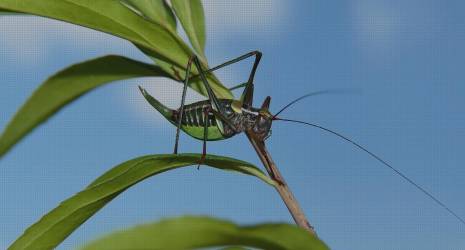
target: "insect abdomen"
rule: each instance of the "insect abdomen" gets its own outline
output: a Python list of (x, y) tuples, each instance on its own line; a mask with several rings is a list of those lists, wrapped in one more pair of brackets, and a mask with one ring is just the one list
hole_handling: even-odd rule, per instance
[[(184, 132), (197, 139), (203, 140), (204, 135), (205, 123), (207, 123), (207, 140), (220, 140), (228, 138), (236, 133), (224, 124), (218, 124), (219, 120), (217, 119), (211, 111), (212, 109), (210, 102), (207, 100), (185, 105), (184, 108), (181, 123), (181, 128)], [(228, 109), (228, 113), (232, 111), (229, 110), (231, 100), (227, 99), (220, 99), (219, 101)], [(179, 113), (179, 109), (173, 112), (173, 123), (175, 124), (178, 118)], [(209, 111), (206, 119), (205, 110)], [(223, 130), (220, 129), (221, 126)]]
[[(203, 140), (204, 134), (204, 130), (205, 120), (208, 124), (207, 129), (208, 131), (207, 136), (207, 140), (222, 140), (231, 137), (234, 133), (223, 134), (220, 130), (216, 119), (210, 112), (206, 120), (204, 110), (206, 109), (211, 110), (211, 106), (208, 100), (195, 103), (184, 106), (183, 115), (181, 123), (181, 129), (186, 133), (196, 139)], [(139, 87), (143, 95), (150, 104), (156, 109), (168, 120), (176, 127), (179, 115), (179, 110), (172, 110), (162, 104), (157, 100), (147, 93), (145, 89)], [(223, 99), (219, 101), (225, 104), (229, 104), (231, 100)]]
[[(204, 128), (205, 124), (206, 121), (207, 123), (207, 127), (212, 127), (218, 125), (214, 116), (211, 112), (205, 113), (205, 110), (210, 110), (211, 108), (210, 104), (207, 102), (201, 101), (203, 102), (200, 102), (188, 105), (185, 106), (182, 118), (181, 124), (187, 126), (196, 127), (200, 127)], [(207, 118), (207, 120), (205, 116), (209, 116)]]

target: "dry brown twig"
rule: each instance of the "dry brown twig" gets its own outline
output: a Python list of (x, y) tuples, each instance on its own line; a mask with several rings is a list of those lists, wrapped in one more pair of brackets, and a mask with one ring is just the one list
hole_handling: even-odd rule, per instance
[(277, 191), (280, 195), (283, 201), (287, 207), (295, 222), (299, 226), (310, 232), (311, 234), (316, 235), (316, 232), (307, 219), (304, 213), (283, 177), (279, 171), (276, 165), (272, 159), (270, 154), (266, 148), (264, 141), (257, 138), (250, 132), (246, 132), (248, 138), (257, 153), (257, 154), (264, 165), (268, 173), (277, 183), (275, 187)]

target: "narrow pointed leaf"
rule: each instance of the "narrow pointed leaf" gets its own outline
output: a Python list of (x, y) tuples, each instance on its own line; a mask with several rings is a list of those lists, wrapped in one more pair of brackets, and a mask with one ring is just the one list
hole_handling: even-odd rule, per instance
[[(223, 220), (205, 217), (195, 217), (187, 216), (182, 218), (168, 219), (155, 223), (140, 225), (129, 229), (118, 231), (95, 241), (81, 249), (84, 250), (123, 250), (142, 249), (149, 250), (166, 249), (175, 250), (208, 248), (228, 246), (243, 246), (269, 250), (328, 250), (329, 248), (320, 240), (306, 231), (293, 225), (283, 224), (263, 224), (252, 226), (239, 226), (231, 222)], [(227, 249), (243, 249), (243, 248), (230, 248)]]
[(171, 9), (164, 0), (120, 0), (122, 4), (129, 8), (137, 14), (153, 23), (159, 24), (172, 30), (176, 32), (176, 19)]
[(171, 0), (171, 4), (185, 31), (190, 40), (191, 44), (197, 53), (204, 58), (205, 58), (204, 52), (205, 48), (206, 39), (205, 22), (204, 11), (200, 0)]
[(45, 81), (32, 95), (19, 110), (6, 127), (0, 137), (0, 157), (3, 155), (20, 140), (37, 126), (44, 122), (63, 107), (84, 94), (100, 86), (114, 81), (138, 77), (153, 76), (159, 76), (170, 77), (162, 69), (156, 66), (140, 62), (127, 58), (119, 56), (105, 56), (73, 65), (57, 73)]
[[(19, 249), (23, 250), (28, 249), (34, 250), (41, 249), (53, 249), (57, 246), (70, 234), (89, 218), (114, 198), (130, 187), (147, 178), (166, 171), (178, 168), (197, 164), (201, 157), (201, 154), (184, 154), (174, 155), (171, 154), (167, 155), (151, 155), (139, 157), (128, 161), (117, 166), (107, 172), (90, 184), (87, 188), (68, 199), (63, 202), (26, 230), (23, 235), (12, 244), (9, 249), (14, 250)], [(269, 184), (275, 183), (256, 167), (246, 162), (226, 157), (207, 155), (205, 162), (206, 165), (220, 169), (233, 171), (255, 176)]]

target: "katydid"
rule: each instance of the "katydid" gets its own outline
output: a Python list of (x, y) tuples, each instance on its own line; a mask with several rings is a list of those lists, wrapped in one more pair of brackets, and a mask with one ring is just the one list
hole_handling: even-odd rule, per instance
[[(345, 136), (339, 133), (316, 124), (295, 120), (280, 118), (276, 116), (295, 103), (305, 98), (319, 94), (327, 93), (330, 91), (323, 91), (310, 93), (302, 96), (292, 101), (275, 114), (271, 114), (269, 110), (271, 98), (270, 96), (266, 97), (260, 108), (253, 107), (254, 78), (262, 53), (258, 51), (253, 51), (234, 59), (226, 62), (210, 69), (203, 69), (198, 59), (195, 55), (190, 58), (187, 64), (181, 101), (181, 106), (178, 110), (169, 109), (149, 94), (146, 90), (139, 86), (140, 91), (148, 102), (157, 110), (170, 122), (177, 127), (174, 151), (176, 155), (178, 151), (178, 147), (180, 130), (194, 138), (203, 141), (203, 149), (202, 156), (199, 162), (199, 166), (204, 162), (206, 154), (206, 142), (227, 139), (237, 134), (247, 131), (259, 140), (266, 140), (271, 134), (272, 121), (284, 121), (297, 123), (307, 125), (324, 131), (332, 134), (350, 143), (361, 150), (367, 153), (427, 196), (453, 216), (465, 225), (465, 220), (425, 189), (411, 179), (378, 156), (359, 144)], [(229, 90), (245, 87), (239, 100), (217, 98), (206, 78), (206, 74), (253, 56), (255, 56), (254, 63), (248, 81), (232, 88)], [(200, 77), (208, 95), (208, 100), (201, 101), (194, 103), (185, 105), (185, 101), (188, 84), (190, 79), (195, 77)], [(200, 74), (193, 76), (190, 75), (192, 63)], [(280, 181), (271, 172), (271, 177), (279, 183)]]

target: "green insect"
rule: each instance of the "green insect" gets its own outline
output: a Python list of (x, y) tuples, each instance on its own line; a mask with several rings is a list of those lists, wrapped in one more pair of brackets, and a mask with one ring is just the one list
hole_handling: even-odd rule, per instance
[[(271, 97), (267, 96), (260, 108), (252, 107), (253, 99), (254, 85), (253, 80), (262, 55), (259, 51), (253, 51), (212, 68), (204, 70), (196, 56), (192, 56), (188, 61), (182, 96), (181, 107), (175, 110), (168, 108), (153, 97), (144, 89), (139, 86), (141, 92), (147, 101), (169, 121), (177, 127), (174, 151), (176, 155), (178, 151), (178, 147), (180, 130), (194, 138), (203, 141), (203, 147), (202, 156), (199, 163), (199, 167), (204, 162), (206, 154), (206, 142), (227, 139), (233, 136), (246, 131), (258, 140), (266, 140), (271, 134), (271, 130), (272, 122), (276, 120), (298, 123), (306, 125), (326, 131), (350, 143), (371, 156), (405, 180), (427, 196), (465, 225), (465, 220), (458, 215), (438, 199), (400, 171), (381, 158), (354, 141), (339, 133), (316, 124), (295, 120), (279, 118), (276, 116), (295, 103), (305, 98), (316, 95), (328, 93), (332, 91), (322, 91), (310, 93), (302, 96), (294, 100), (280, 110), (276, 114), (272, 115), (269, 110)], [(215, 94), (207, 81), (206, 74), (253, 56), (255, 56), (255, 60), (248, 81), (232, 88), (233, 89), (244, 87), (243, 92), (239, 100), (225, 99), (218, 98)], [(185, 105), (185, 101), (188, 83), (191, 78), (196, 76), (190, 76), (190, 71), (193, 63), (197, 69), (200, 77), (208, 95), (208, 100)], [(271, 176), (277, 181), (275, 177)]]
[[(196, 56), (191, 57), (187, 65), (187, 67), (182, 96), (181, 107), (176, 110), (169, 109), (154, 98), (144, 89), (139, 87), (143, 95), (150, 104), (156, 109), (169, 121), (177, 127), (174, 154), (178, 152), (179, 134), (180, 130), (194, 138), (199, 140), (203, 140), (203, 154), (200, 163), (203, 163), (206, 153), (206, 142), (211, 141), (227, 139), (235, 135), (248, 130), (252, 132), (259, 139), (265, 139), (269, 137), (273, 116), (269, 111), (270, 97), (267, 97), (260, 108), (256, 108), (252, 107), (253, 93), (253, 79), (262, 54), (258, 51), (254, 51), (249, 53), (208, 70), (203, 70)], [(247, 82), (233, 88), (245, 87), (240, 99), (241, 100), (221, 99), (215, 95), (208, 82), (205, 74), (245, 59), (255, 55), (255, 61), (251, 73)], [(185, 99), (192, 63), (196, 66), (202, 81), (208, 94), (208, 100), (185, 105)]]

